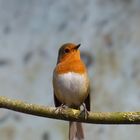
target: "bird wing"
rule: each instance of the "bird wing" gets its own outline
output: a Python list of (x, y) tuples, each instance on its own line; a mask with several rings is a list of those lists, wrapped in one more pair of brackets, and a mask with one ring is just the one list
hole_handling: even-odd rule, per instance
[(62, 103), (59, 101), (55, 95), (55, 92), (54, 94), (54, 101), (55, 107), (59, 107)]
[(86, 108), (89, 112), (90, 110), (90, 86), (88, 89), (88, 95), (84, 102), (86, 106)]

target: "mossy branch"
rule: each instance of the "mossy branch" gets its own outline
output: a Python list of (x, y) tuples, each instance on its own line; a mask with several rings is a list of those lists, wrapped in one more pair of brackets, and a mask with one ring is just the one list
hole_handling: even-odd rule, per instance
[(76, 121), (88, 123), (99, 124), (140, 124), (140, 112), (90, 112), (86, 120), (84, 117), (84, 115), (80, 114), (80, 111), (73, 109), (65, 109), (61, 112), (54, 111), (57, 109), (53, 107), (40, 106), (40, 105), (26, 103), (22, 101), (10, 99), (5, 97), (1, 97), (0, 95), (0, 108), (4, 108), (19, 112), (25, 113), (27, 114), (39, 116), (49, 118), (62, 120), (71, 121)]

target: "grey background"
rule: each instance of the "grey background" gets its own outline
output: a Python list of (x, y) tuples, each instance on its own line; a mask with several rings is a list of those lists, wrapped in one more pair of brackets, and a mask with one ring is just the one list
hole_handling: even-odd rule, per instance
[[(53, 106), (52, 72), (56, 62), (58, 48), (64, 43), (69, 42), (80, 43), (82, 44), (81, 48), (82, 56), (87, 65), (91, 82), (92, 106), (92, 111), (140, 111), (140, 25), (140, 0), (68, 0), (70, 1), (62, 0), (0, 0), (0, 95), (9, 97), (15, 99), (20, 99), (27, 102), (49, 106)], [(1, 109), (0, 112), (0, 140), (66, 140), (68, 135), (68, 122), (59, 121), (27, 115)], [(140, 136), (140, 126), (132, 126), (116, 125), (112, 126), (108, 125), (101, 125), (85, 124), (86, 140), (139, 140)]]

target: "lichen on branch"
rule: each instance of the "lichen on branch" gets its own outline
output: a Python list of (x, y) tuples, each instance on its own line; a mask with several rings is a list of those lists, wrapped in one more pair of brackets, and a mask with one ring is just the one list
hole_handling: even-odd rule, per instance
[(67, 108), (69, 109), (63, 109), (60, 113), (58, 110), (57, 112), (55, 107), (49, 107), (33, 104), (27, 103), (19, 100), (11, 99), (10, 99), (6, 97), (0, 96), (0, 108), (3, 108), (19, 112), (37, 116), (49, 118), (62, 120), (69, 121), (75, 121), (87, 123), (100, 124), (140, 124), (140, 112), (89, 112), (89, 114), (87, 118), (85, 119), (84, 115), (78, 110)]

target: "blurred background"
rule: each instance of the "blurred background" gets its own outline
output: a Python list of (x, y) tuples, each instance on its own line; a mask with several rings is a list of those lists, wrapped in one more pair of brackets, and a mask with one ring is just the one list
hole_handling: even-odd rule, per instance
[[(49, 106), (54, 106), (53, 100), (52, 77), (52, 73), (56, 63), (58, 48), (64, 43), (68, 42), (81, 43), (81, 55), (88, 68), (91, 82), (92, 110), (97, 112), (106, 111), (140, 111), (140, 0), (68, 0), (70, 1), (62, 0), (0, 0), (0, 96), (4, 96), (15, 99), (19, 99), (31, 103)], [(0, 140), (68, 140), (68, 122), (37, 117), (1, 109), (0, 112)], [(86, 140), (139, 140), (140, 136), (140, 126), (128, 125), (103, 125), (85, 124)]]

